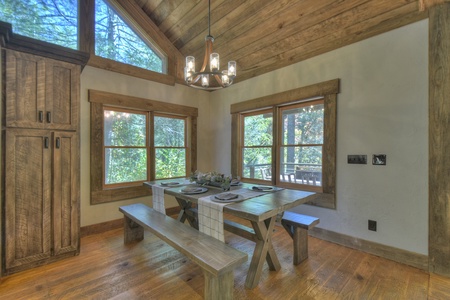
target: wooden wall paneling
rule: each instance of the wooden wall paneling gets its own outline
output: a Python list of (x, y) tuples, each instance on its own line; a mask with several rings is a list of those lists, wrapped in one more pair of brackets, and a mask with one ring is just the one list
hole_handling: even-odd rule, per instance
[(429, 268), (431, 272), (450, 277), (450, 178), (450, 157), (449, 153), (450, 145), (450, 63), (450, 2), (430, 8), (429, 13), (429, 127)]

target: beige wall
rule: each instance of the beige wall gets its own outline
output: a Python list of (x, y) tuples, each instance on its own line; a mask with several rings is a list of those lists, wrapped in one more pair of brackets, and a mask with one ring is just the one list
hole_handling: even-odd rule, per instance
[[(335, 232), (426, 255), (428, 251), (428, 41), (428, 20), (424, 20), (308, 60), (252, 79), (212, 94), (211, 105), (211, 114), (217, 116), (212, 126), (214, 138), (212, 142), (215, 150), (212, 154), (215, 169), (229, 171), (230, 151), (222, 146), (223, 142), (230, 139), (230, 104), (337, 78), (341, 80), (341, 92), (338, 96), (337, 137), (337, 210), (332, 210), (304, 205), (295, 209), (321, 218), (319, 227)], [(387, 166), (373, 166), (370, 161), (367, 165), (349, 165), (346, 158), (350, 154), (367, 154), (369, 161), (373, 154), (387, 154)], [(367, 231), (368, 219), (377, 220), (378, 232)]]
[[(279, 70), (234, 85), (226, 89), (210, 93), (195, 90), (179, 85), (172, 87), (88, 67), (82, 72), (81, 114), (81, 225), (85, 226), (119, 218), (118, 205), (140, 201), (139, 199), (90, 206), (89, 201), (89, 104), (87, 100), (87, 89), (95, 89), (199, 107), (199, 140), (198, 145), (199, 169), (230, 172), (230, 147), (226, 146), (230, 140), (231, 120), (229, 112), (230, 104), (336, 78), (341, 78), (341, 92), (338, 96), (337, 161), (337, 209), (333, 210), (301, 205), (297, 210), (320, 217), (321, 221), (319, 227), (355, 237), (423, 254), (428, 253), (428, 82), (428, 21), (424, 20)], [(348, 165), (346, 159), (348, 154), (367, 154), (370, 161), (372, 154), (387, 154), (387, 166), (359, 165)], [(377, 220), (378, 232), (372, 232), (367, 230), (367, 219)], [(168, 199), (168, 206), (175, 205), (174, 199)], [(150, 202), (150, 198), (141, 200)]]

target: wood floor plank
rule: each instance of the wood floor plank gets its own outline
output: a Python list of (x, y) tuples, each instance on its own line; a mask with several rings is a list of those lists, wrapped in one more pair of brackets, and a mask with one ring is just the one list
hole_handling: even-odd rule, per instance
[[(81, 255), (48, 265), (0, 278), (0, 295), (2, 300), (43, 299), (113, 299), (117, 300), (152, 299), (203, 299), (204, 278), (200, 268), (178, 252), (159, 239), (147, 232), (143, 241), (129, 246), (123, 244), (123, 229), (118, 229), (81, 238)], [(245, 280), (249, 264), (249, 260), (235, 270), (235, 299), (411, 299), (450, 299), (450, 278), (429, 274), (418, 269), (315, 238), (309, 237), (309, 258), (297, 266), (293, 265), (292, 260), (293, 249), (292, 240), (282, 227), (277, 223), (273, 235), (274, 247), (281, 265), (280, 271), (270, 271), (265, 262), (259, 286), (251, 290), (244, 288)], [(251, 256), (255, 243), (226, 232), (226, 242)]]

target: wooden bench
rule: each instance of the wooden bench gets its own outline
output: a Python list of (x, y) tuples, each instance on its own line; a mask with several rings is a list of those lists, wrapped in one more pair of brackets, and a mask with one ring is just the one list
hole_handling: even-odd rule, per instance
[(234, 268), (247, 261), (248, 255), (231, 247), (220, 241), (172, 218), (154, 210), (143, 204), (133, 204), (118, 208), (124, 215), (124, 242), (127, 244), (143, 240), (144, 236), (144, 229), (147, 229), (171, 246), (183, 254), (198, 265), (203, 271), (205, 282), (204, 295), (205, 299), (233, 299), (234, 277)]
[(288, 211), (285, 211), (281, 221), (281, 223), (293, 240), (294, 247), (293, 264), (298, 265), (308, 257), (308, 230), (312, 228), (320, 222), (318, 218), (310, 216), (300, 214)]

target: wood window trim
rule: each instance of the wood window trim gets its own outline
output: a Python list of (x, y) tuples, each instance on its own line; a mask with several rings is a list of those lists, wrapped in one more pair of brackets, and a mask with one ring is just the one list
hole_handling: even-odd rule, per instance
[(232, 174), (240, 174), (240, 165), (241, 159), (240, 146), (242, 135), (241, 129), (242, 127), (240, 113), (247, 112), (273, 107), (276, 111), (276, 107), (304, 99), (312, 99), (321, 96), (324, 100), (324, 136), (322, 177), (323, 183), (323, 193), (318, 193), (307, 204), (328, 208), (336, 209), (336, 197), (335, 193), (336, 187), (336, 133), (337, 95), (340, 91), (340, 79), (335, 79), (328, 81), (258, 98), (238, 103), (232, 104), (229, 111), (232, 115), (232, 157), (231, 168)]
[(193, 172), (197, 169), (197, 126), (198, 108), (174, 104), (158, 101), (112, 93), (94, 90), (88, 90), (88, 97), (91, 110), (90, 114), (91, 118), (90, 139), (90, 201), (92, 205), (146, 196), (151, 195), (151, 191), (146, 187), (142, 186), (124, 187), (107, 189), (103, 189), (103, 106), (126, 108), (154, 112), (165, 113), (173, 115), (178, 115), (187, 117), (188, 129), (190, 133), (187, 137), (188, 154), (187, 157), (190, 161), (190, 171)]

